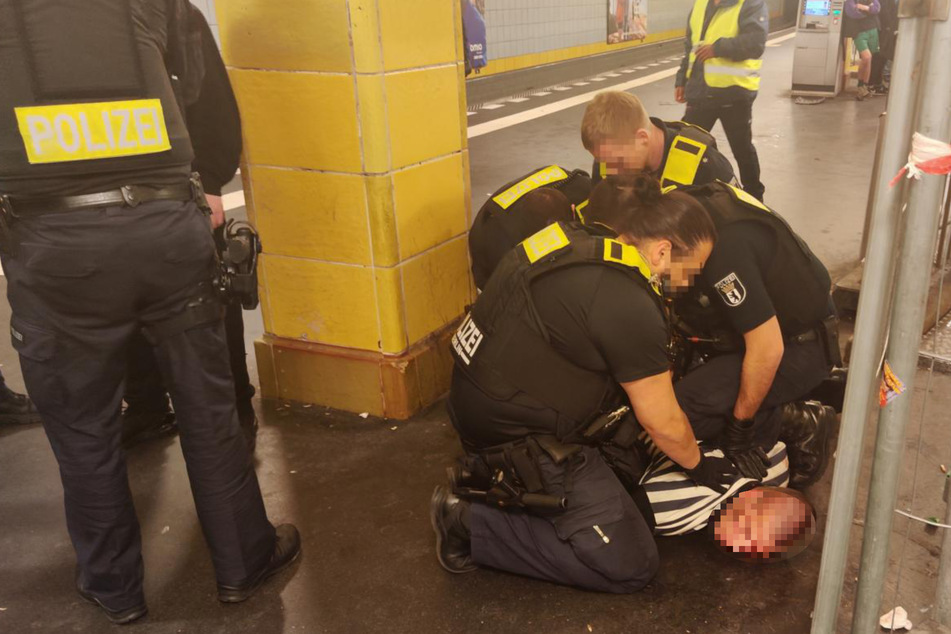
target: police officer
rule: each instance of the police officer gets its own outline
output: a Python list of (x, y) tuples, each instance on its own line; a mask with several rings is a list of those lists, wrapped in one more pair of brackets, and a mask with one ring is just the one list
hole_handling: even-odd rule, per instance
[(802, 488), (820, 478), (827, 463), (828, 444), (835, 422), (834, 409), (803, 400), (829, 376), (830, 369), (841, 364), (829, 273), (807, 245), (781, 217), (746, 192), (721, 182), (685, 190), (704, 206), (716, 225), (719, 238), (695, 289), (674, 301), (688, 328), (702, 340), (715, 340), (717, 350), (704, 364), (691, 371), (675, 385), (677, 397), (701, 441), (718, 438), (745, 476), (762, 477), (766, 470), (758, 458), (779, 439), (786, 443), (789, 451), (792, 486)]
[(708, 131), (720, 120), (739, 168), (743, 188), (757, 199), (763, 200), (765, 188), (760, 179), (760, 167), (756, 150), (752, 140), (752, 107), (759, 90), (763, 55), (769, 28), (768, 8), (763, 0), (695, 0), (688, 22), (685, 43), (686, 51), (676, 78), (675, 100), (687, 104), (684, 121)]
[(602, 449), (607, 445), (631, 448), (636, 432), (625, 413), (630, 409), (656, 444), (697, 482), (716, 488), (729, 481), (734, 466), (724, 458), (703, 458), (687, 420), (674, 399), (667, 354), (668, 330), (657, 280), (666, 275), (674, 286), (683, 286), (710, 253), (715, 232), (708, 215), (688, 196), (676, 193), (662, 198), (655, 179), (640, 174), (631, 182), (603, 181), (593, 192), (591, 206), (607, 208), (598, 227), (559, 222), (546, 227), (505, 256), (452, 341), (455, 366), (449, 400), (450, 416), (467, 456), (465, 471), (455, 471), (452, 490), (439, 486), (430, 504), (439, 561), (450, 572), (461, 573), (485, 566), (592, 590), (625, 593), (640, 589), (654, 576), (659, 560), (650, 530)]
[(604, 176), (628, 172), (647, 171), (659, 179), (662, 186), (703, 184), (717, 180), (734, 183), (735, 175), (729, 162), (717, 149), (716, 139), (706, 130), (683, 122), (666, 122), (650, 116), (638, 98), (626, 92), (606, 91), (598, 94), (586, 108), (582, 122), (582, 143), (595, 159), (593, 178), (595, 183)]
[(125, 624), (146, 614), (140, 531), (128, 485), (119, 420), (127, 344), (141, 328), (153, 346), (177, 412), (183, 449), (199, 519), (211, 552), (221, 602), (243, 601), (300, 553), (299, 535), (293, 525), (274, 526), (268, 521), (245, 439), (238, 422), (222, 322), (223, 305), (209, 291), (214, 265), (214, 245), (199, 179), (191, 177), (192, 148), (175, 95), (187, 104), (200, 97), (203, 58), (193, 46), (184, 0), (109, 1), (90, 4), (0, 0), (0, 23), (11, 26), (0, 35), (0, 203), (2, 207), (2, 258), (13, 315), (10, 327), (27, 386), (36, 403), (62, 475), (68, 530), (77, 555), (76, 587), (83, 598), (100, 606), (111, 621)]
[[(238, 106), (212, 32), (201, 11), (189, 3), (189, 18), (192, 32), (200, 38), (204, 71), (199, 99), (185, 106), (185, 120), (195, 152), (194, 170), (199, 173), (212, 213), (212, 222), (219, 248), (223, 245), (225, 216), (221, 195), (223, 187), (235, 177), (242, 149), (242, 132)], [(137, 336), (131, 346), (125, 396), (127, 406), (123, 414), (123, 446), (130, 447), (141, 441), (175, 430), (175, 421), (161, 374), (150, 345), (144, 337)], [(241, 425), (253, 449), (257, 425), (252, 399), (256, 391), (250, 381), (247, 367), (242, 308), (239, 301), (231, 300), (227, 303), (225, 323), (238, 414)]]
[(520, 242), (555, 221), (569, 221), (573, 219), (573, 208), (587, 200), (591, 190), (591, 179), (585, 171), (577, 170), (569, 172), (557, 164), (537, 169), (501, 187), (481, 207), (470, 230), (469, 241), (473, 275), (477, 287), (482, 290), (501, 259)]

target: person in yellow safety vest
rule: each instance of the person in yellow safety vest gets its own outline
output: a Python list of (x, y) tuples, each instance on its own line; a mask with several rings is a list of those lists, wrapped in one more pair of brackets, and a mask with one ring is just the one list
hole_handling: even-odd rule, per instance
[[(593, 186), (605, 176), (646, 171), (660, 180), (662, 187), (706, 184), (718, 180), (729, 183), (736, 183), (732, 164), (717, 150), (716, 141), (706, 130), (681, 122), (666, 122), (650, 116), (639, 99), (630, 93), (617, 91), (606, 91), (598, 94), (586, 108), (582, 122), (582, 143), (595, 159), (592, 175)], [(583, 221), (585, 203), (575, 206), (579, 216)]]
[(763, 200), (765, 188), (760, 179), (760, 168), (757, 153), (752, 140), (752, 105), (759, 90), (763, 55), (769, 27), (769, 15), (765, 0), (695, 0), (688, 22), (685, 43), (685, 55), (676, 78), (675, 98), (678, 102), (687, 104), (684, 121), (709, 131), (720, 120), (738, 165), (743, 189), (758, 199)]

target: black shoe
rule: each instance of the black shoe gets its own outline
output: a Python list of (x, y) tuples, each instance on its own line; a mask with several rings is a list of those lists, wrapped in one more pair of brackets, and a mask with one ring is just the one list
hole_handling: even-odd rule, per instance
[(27, 396), (14, 392), (4, 384), (0, 388), (0, 425), (19, 425), (37, 423), (43, 422), (30, 400)]
[(802, 489), (813, 484), (821, 478), (828, 464), (830, 443), (837, 420), (837, 415), (832, 408), (815, 401), (786, 403), (783, 407), (783, 421), (779, 440), (786, 444), (790, 470), (790, 488)]
[(245, 601), (253, 595), (267, 579), (287, 567), (298, 558), (301, 552), (301, 544), (299, 532), (294, 525), (284, 524), (276, 527), (276, 538), (273, 552), (270, 561), (256, 574), (243, 584), (235, 586), (218, 585), (218, 600), (225, 603), (237, 603)]
[(432, 496), (430, 508), (432, 526), (436, 535), (436, 552), (439, 563), (448, 572), (458, 574), (474, 571), (479, 567), (471, 561), (470, 533), (461, 518), (461, 512), (468, 503), (452, 495), (447, 487), (441, 485), (436, 487)]
[(127, 407), (122, 416), (122, 444), (124, 448), (128, 449), (143, 442), (163, 436), (175, 434), (178, 429), (174, 413), (167, 408), (149, 411), (139, 407)]
[(144, 604), (136, 607), (118, 611), (112, 610), (103, 605), (100, 600), (83, 589), (77, 575), (76, 588), (81, 598), (92, 604), (96, 605), (101, 608), (109, 620), (114, 624), (121, 625), (128, 624), (144, 616), (148, 613), (148, 607)]

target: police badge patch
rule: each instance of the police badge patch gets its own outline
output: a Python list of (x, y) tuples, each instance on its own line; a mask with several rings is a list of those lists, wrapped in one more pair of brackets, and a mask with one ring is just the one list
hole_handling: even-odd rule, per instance
[(743, 303), (746, 298), (746, 289), (735, 273), (731, 273), (715, 284), (715, 287), (726, 304), (731, 307), (736, 307)]

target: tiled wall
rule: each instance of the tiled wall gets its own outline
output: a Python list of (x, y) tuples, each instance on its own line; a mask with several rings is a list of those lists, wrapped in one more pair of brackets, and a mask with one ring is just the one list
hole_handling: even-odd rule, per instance
[(220, 39), (218, 22), (215, 10), (215, 0), (189, 0), (202, 11), (206, 17), (213, 32), (216, 40), (220, 44)]
[[(606, 39), (608, 0), (485, 0), (486, 11), (487, 49), (489, 61), (511, 57), (604, 42)], [(683, 29), (694, 0), (648, 0), (648, 30), (653, 34)], [(782, 13), (784, 0), (766, 0), (772, 14)]]

